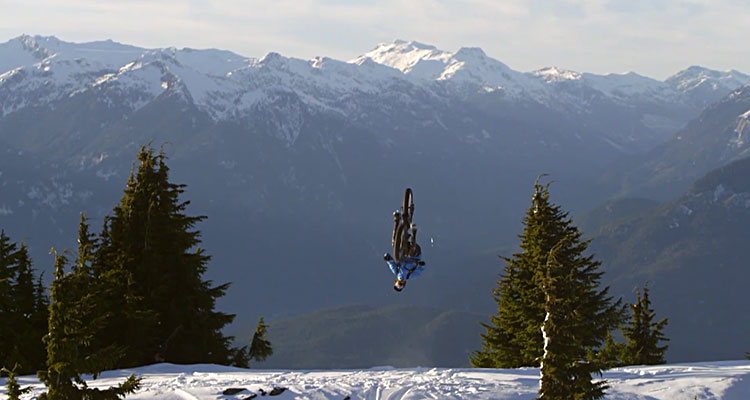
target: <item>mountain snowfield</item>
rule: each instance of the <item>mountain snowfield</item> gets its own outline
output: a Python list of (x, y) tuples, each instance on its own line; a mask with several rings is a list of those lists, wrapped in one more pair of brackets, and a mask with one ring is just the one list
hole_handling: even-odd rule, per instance
[[(409, 399), (493, 399), (519, 400), (536, 398), (539, 382), (539, 369), (527, 368), (511, 370), (422, 368), (402, 369), (383, 367), (361, 370), (251, 370), (212, 365), (189, 365), (157, 364), (136, 369), (105, 372), (95, 381), (88, 381), (92, 387), (106, 387), (114, 385), (130, 374), (135, 373), (143, 378), (141, 390), (127, 398), (132, 400), (147, 399), (177, 400), (228, 399), (266, 398), (323, 400), (328, 399), (404, 400)], [(604, 397), (610, 400), (692, 400), (699, 399), (746, 400), (750, 395), (750, 360), (614, 368), (602, 374), (610, 386)], [(21, 398), (34, 399), (45, 390), (34, 377), (20, 377), (19, 382), (24, 386), (33, 386), (33, 391)], [(234, 394), (223, 394), (226, 389), (245, 389)], [(5, 387), (0, 389), (0, 398), (5, 398)], [(278, 388), (273, 396), (269, 394), (274, 388)]]
[(127, 107), (136, 110), (165, 93), (176, 92), (218, 121), (240, 119), (261, 103), (271, 103), (279, 93), (295, 93), (310, 108), (325, 111), (332, 111), (350, 117), (361, 111), (347, 100), (354, 94), (379, 94), (397, 87), (411, 86), (433, 97), (442, 98), (448, 93), (468, 96), (474, 93), (497, 92), (507, 99), (536, 102), (553, 108), (582, 110), (581, 97), (560, 96), (560, 87), (595, 91), (585, 97), (601, 95), (615, 102), (628, 104), (634, 101), (668, 101), (672, 103), (690, 103), (692, 93), (699, 90), (704, 97), (714, 91), (719, 98), (738, 86), (750, 83), (750, 76), (737, 71), (721, 72), (694, 66), (678, 73), (663, 82), (633, 73), (600, 75), (574, 72), (552, 67), (526, 73), (517, 71), (488, 56), (479, 48), (462, 48), (453, 53), (413, 41), (397, 41), (379, 44), (376, 48), (348, 62), (322, 57), (305, 60), (270, 53), (259, 59), (246, 57), (224, 50), (164, 49), (145, 49), (109, 41), (70, 43), (51, 37), (23, 35), (0, 45), (0, 118), (24, 107), (45, 105), (65, 97), (72, 97), (90, 91), (102, 91), (111, 97), (127, 98)]

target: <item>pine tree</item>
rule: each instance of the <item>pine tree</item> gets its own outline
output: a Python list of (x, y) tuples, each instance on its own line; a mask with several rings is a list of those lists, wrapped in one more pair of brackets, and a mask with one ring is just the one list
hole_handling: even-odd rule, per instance
[[(102, 319), (102, 328), (94, 339), (95, 345), (99, 348), (114, 345), (124, 350), (123, 357), (115, 364), (116, 369), (152, 363), (154, 358), (147, 355), (152, 351), (152, 341), (149, 341), (149, 334), (157, 323), (155, 312), (146, 306), (144, 298), (136, 293), (137, 284), (131, 271), (121, 266), (129, 258), (113, 246), (110, 233), (110, 217), (105, 217), (101, 232), (95, 243), (91, 237), (80, 242), (83, 235), (79, 235), (79, 255), (87, 253), (80, 250), (81, 243), (87, 244), (93, 248), (91, 269), (94, 276), (96, 294), (100, 304), (97, 313)], [(79, 234), (83, 231), (87, 233), (88, 229), (80, 228)]]
[(264, 322), (263, 317), (260, 317), (254, 334), (251, 343), (249, 354), (250, 358), (256, 361), (263, 361), (273, 354), (271, 343), (266, 338), (267, 325)]
[(7, 375), (6, 386), (8, 400), (20, 400), (20, 396), (30, 392), (32, 388), (31, 387), (21, 388), (19, 384), (16, 379), (16, 371), (18, 367), (17, 363), (11, 371), (6, 368), (0, 368), (0, 375), (4, 374)]
[(644, 284), (642, 297), (640, 292), (637, 288), (637, 302), (629, 305), (632, 313), (630, 325), (623, 328), (623, 334), (627, 342), (623, 345), (622, 360), (625, 365), (650, 365), (665, 364), (664, 353), (668, 347), (667, 345), (659, 346), (660, 342), (669, 340), (664, 335), (662, 331), (668, 322), (667, 317), (657, 322), (654, 321), (655, 313), (651, 308), (648, 292), (647, 284)]
[(494, 299), (498, 305), (498, 313), (490, 319), (491, 325), (481, 323), (487, 332), (482, 335), (482, 350), (473, 352), (470, 362), (473, 366), (479, 368), (516, 368), (535, 364), (535, 358), (523, 356), (523, 346), (517, 333), (525, 329), (524, 304), (519, 288), (522, 283), (519, 277), (521, 273), (520, 268), (509, 259), (505, 258), (507, 264), (505, 268), (505, 275), (497, 282), (498, 286), (493, 292)]
[(41, 275), (36, 282), (31, 260), (28, 254), (28, 248), (22, 243), (17, 254), (17, 268), (16, 278), (12, 288), (14, 311), (13, 325), (16, 333), (14, 341), (15, 351), (13, 358), (19, 365), (19, 374), (33, 373), (45, 367), (46, 352), (42, 338), (47, 332), (46, 322), (48, 315), (46, 296), (41, 285)]
[[(571, 222), (567, 213), (549, 200), (549, 184), (543, 185), (535, 181), (531, 204), (523, 221), (524, 230), (520, 236), (520, 252), (504, 258), (506, 265), (493, 293), (498, 309), (497, 314), (491, 317), (490, 324), (483, 324), (486, 330), (482, 337), (482, 350), (474, 352), (470, 361), (475, 367), (516, 368), (526, 366), (538, 366), (543, 354), (544, 343), (540, 328), (546, 316), (546, 301), (542, 287), (546, 274), (549, 254), (553, 247), (567, 237), (566, 247), (560, 250), (558, 256), (562, 265), (577, 271), (575, 278), (578, 285), (596, 287), (602, 274), (597, 271), (600, 264), (590, 256), (584, 256), (589, 241), (581, 241), (581, 234)], [(597, 325), (592, 339), (585, 344), (587, 349), (598, 348), (609, 330), (617, 326), (622, 318), (620, 302), (612, 304), (606, 288), (595, 296), (587, 291), (576, 292), (582, 296), (592, 295), (575, 299), (580, 306), (601, 307), (605, 310), (596, 321)]]
[(17, 365), (15, 372), (24, 374), (33, 372), (44, 367), (45, 354), (44, 345), (41, 339), (46, 332), (46, 296), (43, 289), (39, 287), (40, 283), (35, 283), (34, 271), (27, 247), (22, 243), (19, 249), (4, 232), (0, 232), (0, 338), (0, 366)]
[(566, 253), (570, 251), (573, 237), (569, 237), (564, 239), (550, 251), (546, 271), (541, 279), (545, 300), (545, 316), (541, 328), (544, 345), (541, 366), (540, 398), (555, 400), (579, 399), (584, 400), (602, 398), (607, 385), (604, 381), (592, 382), (592, 374), (596, 373), (601, 374), (601, 365), (587, 358), (592, 348), (597, 347), (610, 331), (602, 329), (598, 320), (617, 313), (616, 308), (606, 296), (606, 290), (598, 292), (598, 278), (592, 279), (592, 272), (586, 268), (581, 269)]
[(607, 369), (622, 366), (621, 360), (620, 359), (622, 351), (622, 343), (615, 342), (611, 332), (609, 332), (606, 337), (604, 346), (600, 349), (589, 356), (589, 359), (596, 360), (603, 369)]
[(80, 273), (89, 277), (94, 277), (93, 265), (97, 242), (94, 235), (89, 232), (89, 227), (85, 213), (81, 213), (80, 218), (77, 243), (78, 243), (78, 249), (77, 256), (74, 268), (80, 270)]
[[(12, 291), (12, 284), (16, 272), (17, 248), (16, 244), (11, 242), (9, 237), (5, 235), (4, 230), (0, 230), (0, 338), (5, 338), (14, 337), (13, 324), (13, 313), (12, 306), (13, 302)], [(9, 366), (15, 364), (15, 360), (12, 360), (13, 344), (13, 340), (0, 340), (0, 366)]]
[(81, 375), (90, 373), (95, 379), (105, 368), (111, 368), (121, 351), (113, 347), (92, 351), (91, 343), (101, 325), (101, 318), (95, 315), (97, 300), (89, 291), (89, 279), (82, 274), (80, 267), (69, 273), (64, 272), (67, 262), (65, 254), (58, 254), (53, 250), (55, 261), (55, 277), (51, 289), (51, 300), (48, 333), (44, 339), (47, 346), (47, 369), (38, 373), (39, 379), (48, 387), (48, 392), (40, 396), (40, 400), (81, 400), (85, 399), (110, 400), (119, 399), (138, 390), (141, 381), (133, 374), (119, 385), (105, 389), (90, 388)]
[(156, 155), (151, 148), (142, 147), (137, 157), (138, 166), (131, 171), (122, 199), (105, 223), (94, 258), (93, 270), (113, 295), (107, 298), (116, 303), (106, 331), (117, 345), (130, 347), (120, 367), (140, 365), (156, 362), (191, 363), (207, 362), (228, 364), (232, 362), (235, 352), (230, 347), (231, 337), (222, 336), (221, 329), (232, 321), (235, 316), (214, 311), (216, 299), (225, 294), (229, 284), (213, 286), (212, 282), (202, 280), (210, 258), (200, 246), (200, 233), (192, 229), (204, 216), (187, 216), (184, 212), (189, 202), (178, 200), (186, 186), (169, 183), (164, 151)]

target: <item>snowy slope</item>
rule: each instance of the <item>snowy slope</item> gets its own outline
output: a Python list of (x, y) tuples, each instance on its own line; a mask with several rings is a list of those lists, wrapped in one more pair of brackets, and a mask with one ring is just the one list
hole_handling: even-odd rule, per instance
[(500, 89), (514, 97), (532, 96), (544, 86), (532, 76), (513, 70), (503, 63), (487, 56), (480, 48), (463, 47), (455, 53), (440, 50), (432, 46), (413, 41), (396, 40), (392, 43), (381, 43), (374, 49), (350, 61), (354, 64), (360, 65), (367, 60), (392, 67), (399, 70), (416, 82), (427, 83), (434, 81), (452, 82), (460, 85), (483, 86), (492, 89)]
[(527, 73), (517, 71), (487, 55), (479, 48), (464, 47), (453, 53), (419, 42), (398, 40), (391, 43), (381, 43), (374, 49), (348, 62), (319, 57), (308, 60), (289, 58), (272, 52), (260, 59), (248, 58), (225, 50), (163, 49), (145, 49), (109, 41), (70, 44), (53, 37), (23, 35), (0, 45), (0, 117), (27, 106), (42, 106), (67, 96), (109, 87), (101, 83), (118, 81), (118, 85), (111, 85), (116, 91), (130, 93), (127, 108), (136, 109), (155, 98), (171, 85), (180, 84), (186, 98), (217, 121), (245, 117), (251, 108), (263, 102), (271, 103), (279, 92), (292, 93), (313, 109), (331, 111), (348, 116), (357, 111), (342, 99), (358, 94), (381, 94), (392, 89), (394, 83), (402, 88), (417, 85), (429, 94), (436, 83), (441, 86), (440, 96), (500, 91), (507, 99), (537, 102), (556, 109), (578, 109), (590, 96), (582, 98), (577, 90), (571, 95), (560, 95), (559, 85), (573, 81), (619, 103), (629, 104), (641, 101), (679, 103), (687, 102), (686, 92), (708, 97), (714, 92), (720, 97), (750, 80), (748, 76), (736, 71), (724, 73), (693, 66), (662, 82), (632, 73), (599, 75), (549, 68)]
[(719, 87), (723, 87), (733, 89), (741, 86), (750, 83), (750, 76), (735, 70), (724, 72), (717, 71), (698, 66), (692, 66), (666, 79), (666, 83), (682, 91), (691, 91), (703, 86), (715, 89)]
[(698, 66), (692, 66), (666, 79), (665, 83), (680, 92), (685, 94), (692, 102), (704, 106), (709, 105), (737, 88), (750, 83), (750, 76), (735, 70), (725, 71), (717, 71)]
[(13, 40), (0, 44), (0, 54), (3, 54), (0, 58), (0, 74), (2, 74), (19, 67), (36, 63), (51, 55), (49, 51), (40, 47), (33, 38), (26, 36), (22, 36)]
[[(253, 394), (263, 395), (261, 391), (270, 392), (274, 387), (287, 389), (279, 395), (266, 397), (281, 399), (476, 399), (536, 399), (539, 381), (539, 370), (531, 368), (514, 370), (417, 368), (411, 369), (376, 368), (367, 370), (321, 370), (311, 371), (249, 370), (212, 365), (185, 365), (160, 364), (141, 368), (104, 373), (99, 380), (91, 382), (92, 386), (111, 386), (133, 372), (143, 377), (142, 389), (127, 399), (193, 400), (198, 399), (244, 399)], [(721, 399), (726, 400), (746, 400), (750, 394), (750, 362), (746, 361), (722, 362), (616, 368), (607, 372), (603, 376), (611, 385), (604, 399), (617, 400), (633, 399), (666, 400)], [(35, 378), (21, 377), (21, 385), (33, 385), (34, 391), (23, 399), (34, 399), (44, 390)], [(230, 396), (221, 394), (228, 388), (246, 389)], [(0, 398), (5, 398), (5, 388), (0, 390)]]
[(581, 74), (577, 72), (563, 69), (556, 67), (547, 67), (532, 72), (532, 75), (537, 76), (541, 78), (548, 83), (556, 82), (560, 82), (572, 80), (573, 81), (581, 79)]
[(681, 97), (682, 93), (663, 82), (631, 72), (624, 74), (616, 74), (600, 75), (584, 73), (583, 78), (590, 86), (612, 97), (620, 99), (626, 99), (632, 97), (643, 97), (641, 98), (665, 102), (674, 101), (682, 101)]

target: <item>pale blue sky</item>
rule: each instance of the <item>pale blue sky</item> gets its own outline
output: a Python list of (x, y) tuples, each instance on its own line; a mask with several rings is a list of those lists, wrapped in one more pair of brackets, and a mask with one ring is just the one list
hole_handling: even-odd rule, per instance
[(415, 40), (452, 52), (463, 46), (478, 46), (491, 56), (518, 70), (528, 71), (548, 66), (556, 66), (583, 72), (605, 73), (634, 71), (660, 80), (693, 64), (721, 70), (736, 69), (750, 74), (750, 0), (348, 0), (224, 0), (220, 1), (172, 0), (0, 0), (0, 43), (23, 33), (53, 35), (67, 41), (87, 41), (108, 39), (144, 47), (182, 47), (227, 49), (246, 56), (259, 57), (270, 51), (301, 58), (323, 55), (348, 61), (380, 44), (396, 39)]

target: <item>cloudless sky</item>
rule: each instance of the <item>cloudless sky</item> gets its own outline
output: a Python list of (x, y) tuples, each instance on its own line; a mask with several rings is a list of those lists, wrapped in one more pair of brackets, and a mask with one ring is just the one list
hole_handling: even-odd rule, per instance
[(142, 47), (215, 48), (230, 50), (248, 57), (261, 57), (271, 50), (300, 59), (323, 55), (348, 61), (382, 43), (399, 39), (420, 41), (448, 51), (456, 51), (463, 46), (480, 47), (489, 55), (517, 70), (529, 71), (548, 66), (556, 66), (581, 72), (620, 73), (632, 71), (661, 80), (693, 64), (720, 70), (736, 69), (750, 74), (750, 0), (220, 0), (0, 0), (0, 42), (25, 34), (53, 35), (63, 40), (77, 42), (109, 39)]

